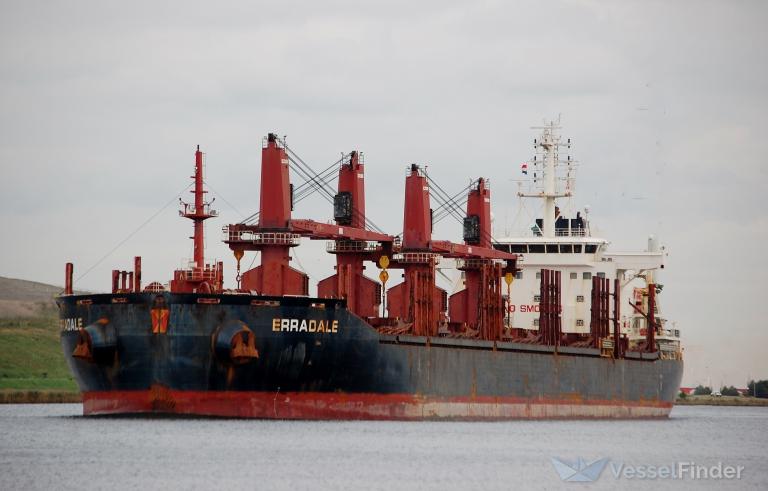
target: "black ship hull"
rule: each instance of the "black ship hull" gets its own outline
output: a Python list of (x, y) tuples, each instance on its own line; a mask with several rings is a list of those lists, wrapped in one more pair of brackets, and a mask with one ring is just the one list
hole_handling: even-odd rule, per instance
[(646, 418), (667, 416), (679, 389), (684, 365), (681, 360), (660, 359), (657, 354), (628, 353), (623, 359), (601, 357), (599, 350), (439, 337), (435, 338), (384, 335), (347, 310), (342, 300), (295, 297), (266, 297), (238, 294), (209, 295), (193, 294), (135, 294), (72, 295), (59, 297), (62, 329), (61, 342), (65, 356), (83, 394), (84, 414), (162, 413), (236, 417), (305, 419), (416, 419), (609, 418)]

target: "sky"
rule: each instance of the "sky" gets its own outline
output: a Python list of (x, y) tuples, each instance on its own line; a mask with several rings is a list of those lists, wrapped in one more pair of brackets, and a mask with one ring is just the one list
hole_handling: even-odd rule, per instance
[[(756, 1), (537, 1), (220, 2), (49, 2), (0, 0), (0, 264), (0, 275), (63, 285), (64, 262), (74, 261), (77, 289), (108, 291), (111, 269), (131, 269), (133, 255), (143, 256), (143, 280), (165, 282), (192, 252), (190, 223), (177, 215), (178, 197), (190, 182), (196, 144), (206, 153), (206, 180), (221, 216), (207, 222), (207, 256), (225, 261), (227, 286), (233, 286), (234, 259), (221, 240), (221, 228), (258, 210), (260, 145), (268, 131), (284, 135), (293, 150), (318, 171), (354, 148), (365, 153), (368, 217), (391, 234), (402, 230), (403, 179), (409, 163), (427, 165), (430, 176), (448, 191), (458, 192), (474, 177), (490, 179), (495, 235), (502, 235), (526, 218), (515, 195), (521, 164), (532, 156), (533, 126), (559, 117), (579, 167), (574, 208), (589, 205), (592, 222), (615, 250), (642, 250), (650, 233), (659, 236), (668, 251), (660, 301), (665, 314), (682, 331), (686, 366), (683, 385), (746, 385), (747, 378), (768, 378), (768, 327), (764, 308), (768, 222), (761, 210), (768, 183), (768, 112), (767, 3)], [(291, 254), (313, 283), (332, 273), (333, 259), (325, 255), (323, 243), (305, 243)], [(332, 213), (328, 204), (316, 196), (301, 203), (293, 215), (327, 221)], [(459, 240), (459, 224), (446, 219), (436, 226), (435, 237)]]

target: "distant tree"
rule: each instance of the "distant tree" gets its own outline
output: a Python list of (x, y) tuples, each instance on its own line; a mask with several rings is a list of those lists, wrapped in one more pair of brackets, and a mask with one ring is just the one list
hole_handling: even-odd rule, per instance
[(712, 389), (709, 387), (707, 387), (700, 385), (694, 389), (694, 395), (709, 395), (712, 393)]
[(687, 394), (685, 392), (681, 391), (680, 391), (678, 395), (678, 399), (685, 399), (687, 398)]
[(755, 396), (759, 398), (768, 398), (768, 380), (762, 380), (755, 382), (754, 380), (749, 382), (748, 387), (750, 396)]
[(723, 396), (739, 396), (740, 394), (738, 390), (733, 386), (723, 386), (720, 391)]

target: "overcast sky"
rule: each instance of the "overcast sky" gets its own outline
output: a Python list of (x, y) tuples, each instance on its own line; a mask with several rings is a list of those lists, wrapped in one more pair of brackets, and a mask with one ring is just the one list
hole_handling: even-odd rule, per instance
[[(528, 1), (419, 2), (390, 0), (373, 6), (366, 2), (140, 2), (0, 2), (0, 224), (2, 228), (0, 275), (63, 284), (64, 262), (73, 260), (78, 278), (158, 211), (162, 212), (76, 283), (80, 289), (108, 290), (112, 268), (130, 269), (134, 254), (144, 257), (144, 281), (167, 281), (183, 259), (191, 257), (191, 223), (178, 217), (175, 197), (189, 182), (197, 143), (207, 154), (206, 178), (222, 217), (208, 221), (208, 257), (224, 259), (228, 286), (232, 286), (234, 261), (220, 240), (220, 228), (257, 210), (261, 138), (269, 131), (288, 136), (290, 146), (318, 171), (352, 148), (365, 152), (369, 218), (392, 234), (402, 230), (403, 177), (408, 163), (427, 164), (432, 178), (454, 193), (480, 174), (491, 180), (496, 236), (512, 226), (520, 210), (513, 179), (520, 178), (520, 164), (532, 156), (533, 126), (562, 114), (564, 136), (573, 138), (572, 156), (581, 162), (574, 206), (590, 205), (592, 220), (616, 250), (644, 249), (648, 234), (658, 234), (669, 250), (661, 299), (664, 312), (681, 329), (686, 350), (685, 386), (701, 383), (745, 385), (748, 376), (768, 378), (766, 292), (768, 225), (762, 204), (768, 183), (767, 3), (756, 1), (688, 2)], [(293, 254), (315, 282), (332, 272), (322, 243), (303, 246)], [(294, 215), (326, 221), (333, 214), (325, 201), (308, 199), (300, 204)], [(459, 225), (446, 219), (436, 228), (436, 237), (459, 239)]]

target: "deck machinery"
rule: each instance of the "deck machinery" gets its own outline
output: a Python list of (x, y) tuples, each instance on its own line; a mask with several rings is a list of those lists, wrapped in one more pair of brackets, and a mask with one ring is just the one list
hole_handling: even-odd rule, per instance
[[(402, 238), (366, 229), (364, 167), (356, 150), (339, 166), (338, 191), (333, 200), (334, 224), (321, 223), (313, 220), (292, 218), (292, 187), (289, 176), (289, 159), (283, 144), (275, 134), (269, 133), (262, 150), (261, 191), (258, 225), (233, 224), (226, 226), (224, 240), (234, 252), (238, 262), (239, 289), (269, 296), (308, 295), (309, 276), (290, 267), (290, 248), (299, 245), (301, 238), (331, 241), (327, 250), (336, 256), (336, 273), (318, 283), (318, 298), (344, 298), (350, 311), (376, 326), (391, 327), (420, 336), (437, 336), (441, 325), (448, 325), (446, 292), (436, 285), (436, 265), (441, 257), (460, 259), (467, 274), (466, 289), (452, 297), (451, 306), (455, 305), (456, 317), (449, 320), (454, 331), (477, 332), (482, 339), (501, 339), (504, 310), (500, 282), (501, 274), (515, 271), (517, 255), (495, 250), (490, 244), (490, 192), (482, 179), (469, 196), (465, 244), (433, 240), (429, 187), (422, 169), (413, 164), (405, 181), (405, 200)], [(379, 284), (364, 275), (365, 262), (379, 264), (384, 256), (388, 269), (402, 269), (404, 281), (386, 291), (388, 316), (380, 316), (381, 290)], [(239, 262), (246, 251), (260, 251), (262, 264), (240, 275)]]

